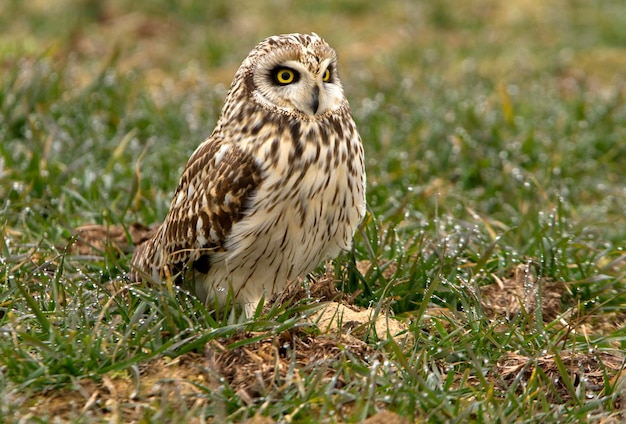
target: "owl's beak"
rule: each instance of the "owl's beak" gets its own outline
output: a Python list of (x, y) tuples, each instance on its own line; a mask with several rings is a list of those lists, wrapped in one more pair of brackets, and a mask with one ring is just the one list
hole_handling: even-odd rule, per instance
[(320, 91), (319, 86), (315, 85), (313, 88), (311, 103), (311, 111), (312, 109), (314, 115), (316, 114), (319, 107), (319, 95)]

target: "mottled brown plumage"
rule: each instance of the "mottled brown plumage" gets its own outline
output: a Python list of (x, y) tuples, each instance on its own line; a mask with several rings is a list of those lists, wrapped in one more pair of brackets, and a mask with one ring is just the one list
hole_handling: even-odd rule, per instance
[(263, 295), (267, 299), (297, 278), (309, 272), (324, 259), (350, 248), (354, 231), (365, 213), (365, 176), (362, 144), (337, 74), (336, 52), (317, 35), (291, 34), (267, 38), (255, 48), (244, 61), (235, 76), (216, 127), (210, 137), (201, 144), (188, 161), (164, 222), (152, 238), (137, 248), (132, 260), (131, 278), (160, 281), (170, 276), (179, 279), (193, 279), (197, 295), (208, 302), (216, 299), (222, 303), (230, 289), (249, 315)]

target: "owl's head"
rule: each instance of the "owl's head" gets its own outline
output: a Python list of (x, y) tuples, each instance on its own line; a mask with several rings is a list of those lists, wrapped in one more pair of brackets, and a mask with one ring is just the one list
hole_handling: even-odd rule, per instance
[(235, 79), (242, 76), (247, 94), (252, 96), (252, 100), (267, 109), (312, 118), (344, 106), (346, 102), (342, 87), (337, 74), (337, 54), (320, 36), (314, 34), (290, 34), (270, 37), (256, 46), (242, 64)]

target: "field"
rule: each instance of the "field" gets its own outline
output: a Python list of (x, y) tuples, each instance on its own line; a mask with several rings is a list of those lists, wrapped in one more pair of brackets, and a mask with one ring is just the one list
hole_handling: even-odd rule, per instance
[[(4, 0), (0, 5), (0, 257), (0, 422), (247, 422), (262, 423), (543, 422), (620, 422), (625, 419), (626, 289), (626, 10), (622, 0), (511, 0), (283, 1), (55, 0)], [(305, 282), (247, 320), (233, 308), (213, 310), (179, 287), (139, 285), (126, 278), (134, 242), (164, 218), (184, 162), (214, 126), (234, 72), (252, 47), (271, 34), (314, 31), (338, 51), (342, 81), (366, 149), (368, 215), (357, 232), (353, 251), (319, 267)]]

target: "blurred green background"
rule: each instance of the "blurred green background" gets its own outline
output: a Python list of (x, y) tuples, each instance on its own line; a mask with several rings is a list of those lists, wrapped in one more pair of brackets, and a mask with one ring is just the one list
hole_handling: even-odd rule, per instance
[[(183, 150), (180, 156), (166, 156), (174, 170), (145, 183), (171, 191), (186, 156), (210, 132), (226, 89), (239, 63), (257, 42), (269, 35), (287, 32), (318, 32), (339, 51), (342, 78), (366, 145), (372, 205), (408, 201), (428, 216), (432, 207), (419, 206), (435, 198), (444, 203), (446, 195), (462, 196), (459, 200), (503, 221), (510, 213), (507, 208), (533, 208), (526, 204), (548, 199), (535, 192), (564, 195), (586, 214), (586, 205), (622, 215), (623, 210), (613, 210), (606, 197), (623, 198), (621, 178), (625, 158), (622, 98), (626, 53), (626, 12), (621, 1), (442, 1), (238, 1), (32, 1), (4, 0), (0, 6), (0, 56), (4, 77), (4, 144), (27, 141), (28, 121), (34, 112), (48, 113), (56, 121), (63, 109), (86, 108), (84, 123), (40, 122), (39, 129), (59, 140), (68, 131), (68, 140), (50, 142), (62, 157), (48, 153), (52, 165), (56, 159), (69, 165), (103, 149), (112, 151), (127, 134), (133, 135), (121, 161), (135, 161), (147, 139), (156, 141), (146, 155), (147, 165), (159, 155), (154, 149), (176, 146)], [(142, 101), (155, 109), (166, 128), (160, 128), (137, 103)], [(22, 88), (23, 98), (18, 101), (6, 91), (9, 84)], [(94, 157), (89, 171), (102, 174), (100, 157)], [(121, 90), (116, 97), (107, 99), (98, 89)], [(42, 74), (39, 81), (28, 81), (33, 72)], [(154, 164), (167, 170), (168, 164)]]

